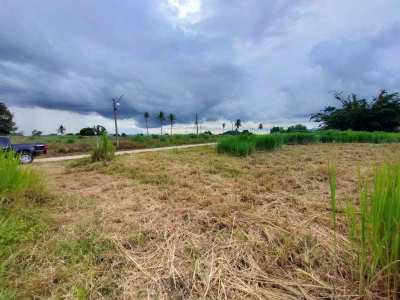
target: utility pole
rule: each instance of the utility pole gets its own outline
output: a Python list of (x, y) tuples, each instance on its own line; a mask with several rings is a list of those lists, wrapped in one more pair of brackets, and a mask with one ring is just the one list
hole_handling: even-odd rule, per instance
[(120, 100), (122, 99), (123, 95), (120, 96), (120, 97), (112, 99), (113, 103), (113, 112), (115, 124), (115, 139), (117, 150), (119, 147), (118, 128), (117, 118), (117, 114), (118, 108), (120, 104)]
[(198, 119), (198, 115), (196, 112), (195, 117), (195, 119), (196, 131), (197, 136), (199, 133), (199, 126)]

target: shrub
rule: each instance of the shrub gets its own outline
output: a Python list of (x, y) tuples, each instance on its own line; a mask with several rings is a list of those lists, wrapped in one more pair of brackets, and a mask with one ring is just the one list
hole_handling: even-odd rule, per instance
[(284, 133), (285, 131), (286, 130), (282, 127), (275, 126), (271, 128), (270, 131), (271, 134), (280, 133)]
[[(347, 205), (346, 212), (348, 223), (349, 238), (353, 243), (353, 248), (357, 255), (358, 259), (358, 267), (360, 290), (362, 293), (365, 287), (377, 280), (386, 285), (387, 290), (391, 290), (395, 293), (400, 281), (400, 171), (400, 163), (393, 165), (386, 165), (375, 170), (372, 180), (373, 186), (371, 189), (366, 178), (362, 187), (362, 180), (360, 179), (358, 206), (349, 201)], [(332, 203), (336, 203), (335, 197), (336, 191), (336, 181), (334, 172), (330, 172), (330, 179)]]
[(104, 162), (113, 160), (115, 156), (115, 148), (111, 141), (109, 140), (107, 135), (106, 133), (102, 133), (99, 138), (99, 139), (92, 152), (92, 153), (91, 157), (92, 161), (104, 161)]

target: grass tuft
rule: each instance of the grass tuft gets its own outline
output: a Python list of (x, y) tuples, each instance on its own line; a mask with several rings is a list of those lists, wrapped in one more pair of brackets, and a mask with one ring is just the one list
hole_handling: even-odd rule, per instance
[(21, 165), (18, 157), (6, 152), (0, 151), (0, 199), (0, 203), (8, 200), (17, 198), (23, 194), (29, 191), (33, 192), (35, 190), (39, 190), (42, 186), (42, 182), (40, 176), (31, 169), (31, 168)]

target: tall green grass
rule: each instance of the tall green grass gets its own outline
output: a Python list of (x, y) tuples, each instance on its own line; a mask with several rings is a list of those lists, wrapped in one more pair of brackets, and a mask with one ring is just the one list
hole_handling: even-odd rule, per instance
[[(368, 178), (359, 180), (359, 206), (350, 201), (346, 204), (346, 212), (349, 238), (352, 242), (353, 248), (357, 255), (358, 261), (358, 271), (360, 290), (363, 294), (366, 288), (372, 284), (379, 282), (386, 287), (388, 295), (394, 295), (398, 291), (400, 280), (400, 163), (392, 165), (388, 164), (375, 169), (372, 178), (372, 186), (370, 187)], [(336, 176), (334, 171), (329, 172), (331, 192), (331, 203), (332, 213), (335, 214), (336, 208)], [(334, 214), (333, 218), (337, 218)]]
[(283, 140), (280, 136), (274, 135), (264, 135), (260, 136), (244, 135), (239, 136), (234, 136), (223, 138), (218, 141), (217, 148), (218, 153), (228, 153), (233, 154), (239, 156), (245, 156), (250, 154), (257, 150), (258, 151), (270, 151), (281, 147)]
[(384, 132), (375, 132), (353, 131), (345, 131), (329, 130), (324, 131), (320, 131), (312, 134), (316, 135), (318, 140), (323, 143), (330, 143), (334, 142), (339, 143), (396, 143), (400, 142), (400, 133)]
[(218, 142), (217, 147), (217, 151), (220, 153), (229, 153), (234, 155), (243, 156), (248, 155), (256, 151), (270, 151), (279, 148), (284, 144), (294, 145), (297, 144), (328, 143), (400, 143), (400, 133), (376, 132), (337, 131), (333, 130), (325, 130), (327, 131), (307, 132), (279, 133), (267, 135), (240, 135), (221, 138)]
[(41, 187), (42, 184), (41, 179), (31, 168), (21, 165), (19, 161), (19, 157), (7, 152), (0, 151), (0, 197), (1, 199), (13, 197), (14, 198), (21, 194), (25, 193), (29, 190), (31, 191), (36, 190)]
[(38, 200), (43, 200), (43, 183), (41, 177), (28, 166), (22, 166), (19, 161), (19, 157), (11, 153), (0, 151), (0, 299), (17, 299), (16, 293), (10, 287), (7, 283), (12, 274), (12, 265), (15, 265), (16, 256), (20, 245), (33, 240), (37, 238), (40, 233), (45, 231), (47, 227), (45, 218), (40, 210), (36, 208)]
[(115, 148), (111, 141), (109, 139), (106, 133), (102, 133), (104, 134), (101, 134), (97, 143), (94, 147), (92, 151), (91, 157), (92, 161), (104, 161), (104, 162), (113, 160), (115, 156)]

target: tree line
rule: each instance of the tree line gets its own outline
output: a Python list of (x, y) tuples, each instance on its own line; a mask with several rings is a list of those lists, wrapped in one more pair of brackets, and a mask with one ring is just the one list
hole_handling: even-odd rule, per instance
[[(166, 118), (164, 112), (160, 111), (157, 116), (158, 121), (159, 119), (160, 125), (160, 130), (161, 136), (163, 133), (163, 125), (165, 124)], [(168, 116), (168, 119), (170, 127), (170, 133), (172, 136), (173, 126), (175, 124), (176, 118), (174, 114), (170, 113)], [(146, 125), (146, 130), (148, 136), (149, 134), (149, 120), (150, 116), (149, 112), (144, 112), (143, 116), (144, 116), (145, 121)]]

